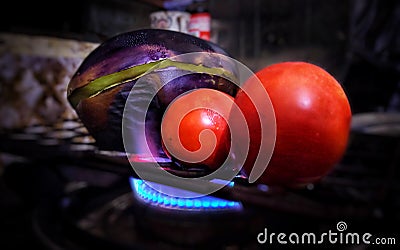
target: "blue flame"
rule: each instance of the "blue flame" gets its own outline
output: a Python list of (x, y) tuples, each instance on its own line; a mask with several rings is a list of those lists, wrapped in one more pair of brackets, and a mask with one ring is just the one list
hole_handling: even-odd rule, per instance
[[(174, 209), (197, 210), (219, 210), (230, 209), (228, 210), (237, 209), (242, 210), (242, 205), (240, 202), (227, 200), (215, 197), (209, 196), (202, 196), (194, 198), (185, 198), (179, 197), (179, 192), (189, 192), (187, 191), (172, 187), (167, 187), (170, 189), (176, 189), (176, 197), (161, 193), (155, 190), (148, 185), (143, 180), (134, 178), (129, 178), (131, 186), (134, 191), (135, 195), (138, 199), (151, 204), (157, 206)], [(228, 185), (233, 187), (233, 183)]]

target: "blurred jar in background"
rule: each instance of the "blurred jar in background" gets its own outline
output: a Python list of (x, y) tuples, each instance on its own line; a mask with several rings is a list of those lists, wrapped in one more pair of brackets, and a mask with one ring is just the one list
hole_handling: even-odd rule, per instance
[(209, 12), (208, 4), (208, 0), (194, 0), (192, 4), (188, 6), (188, 12), (192, 15), (190, 16), (189, 29), (189, 33), (197, 37), (201, 38), (205, 40), (210, 40), (211, 36), (211, 16)]
[(150, 15), (151, 28), (159, 29), (163, 29), (183, 32), (184, 33), (189, 33), (189, 29), (188, 29), (190, 17), (190, 13), (184, 11), (172, 10), (162, 10), (160, 11), (152, 12)]

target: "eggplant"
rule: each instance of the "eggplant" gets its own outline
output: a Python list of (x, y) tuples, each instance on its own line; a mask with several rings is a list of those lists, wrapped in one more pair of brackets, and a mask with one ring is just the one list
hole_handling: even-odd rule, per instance
[[(146, 76), (150, 87), (143, 88), (143, 93), (139, 94), (133, 102), (141, 112), (146, 112), (145, 129), (145, 139), (135, 134), (135, 127), (131, 130), (129, 143), (140, 145), (147, 142), (153, 157), (168, 158), (162, 148), (161, 137), (161, 122), (163, 113), (171, 101), (179, 95), (196, 88), (214, 88), (235, 97), (238, 88), (228, 77), (224, 77), (217, 72), (224, 72), (230, 75), (235, 75), (234, 67), (230, 68), (229, 64), (220, 63), (224, 60), (217, 60), (209, 65), (204, 66), (201, 56), (192, 63), (168, 61), (172, 58), (194, 52), (205, 52), (210, 54), (229, 56), (227, 52), (216, 44), (185, 33), (160, 29), (143, 29), (122, 33), (110, 38), (102, 43), (89, 54), (82, 62), (68, 84), (67, 91), (67, 98), (85, 127), (94, 138), (99, 149), (103, 150), (124, 152), (128, 151), (124, 145), (124, 141), (122, 137), (122, 122), (126, 103), (130, 93), (135, 84)], [(153, 96), (149, 107), (145, 111), (139, 104), (149, 97)], [(161, 84), (162, 88), (154, 95), (151, 91), (151, 86)], [(159, 69), (155, 77), (151, 78), (149, 73), (154, 69)], [(189, 72), (182, 75), (182, 71)], [(136, 119), (133, 114), (131, 119)]]

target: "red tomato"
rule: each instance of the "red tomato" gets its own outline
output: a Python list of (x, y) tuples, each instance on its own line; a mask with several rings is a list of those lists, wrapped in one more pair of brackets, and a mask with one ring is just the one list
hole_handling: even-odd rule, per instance
[[(335, 78), (319, 66), (304, 62), (281, 62), (266, 67), (257, 72), (256, 76), (260, 79), (270, 98), (274, 109), (276, 121), (276, 139), (274, 151), (271, 159), (266, 169), (257, 181), (261, 183), (291, 187), (300, 187), (318, 180), (330, 172), (334, 166), (342, 157), (347, 147), (351, 118), (351, 109), (346, 94)], [(242, 109), (249, 127), (250, 135), (250, 147), (248, 157), (244, 165), (245, 172), (250, 173), (257, 155), (264, 152), (258, 152), (260, 145), (260, 122), (253, 104), (242, 89), (234, 100)], [(251, 91), (253, 81), (245, 82), (244, 89)], [(260, 116), (266, 115), (261, 108)]]
[(217, 169), (225, 160), (228, 154), (228, 150), (225, 146), (231, 137), (226, 135), (228, 130), (227, 121), (231, 107), (234, 101), (233, 97), (217, 90), (205, 88), (201, 88), (186, 93), (175, 99), (168, 107), (164, 114), (161, 126), (162, 131), (163, 147), (167, 154), (174, 160), (188, 167), (207, 167), (212, 170)]

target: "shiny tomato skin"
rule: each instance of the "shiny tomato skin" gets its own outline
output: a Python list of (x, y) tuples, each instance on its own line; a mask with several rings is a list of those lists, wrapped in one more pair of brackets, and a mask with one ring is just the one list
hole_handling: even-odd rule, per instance
[[(164, 115), (162, 123), (162, 135), (163, 147), (167, 155), (176, 162), (185, 167), (198, 167), (202, 168), (206, 167), (210, 170), (214, 170), (221, 166), (228, 154), (229, 149), (225, 146), (230, 143), (230, 139), (229, 128), (227, 124), (230, 108), (234, 101), (233, 97), (221, 91), (203, 88), (194, 90), (175, 99), (169, 106)], [(202, 146), (205, 151), (196, 153), (196, 157), (190, 157), (184, 150), (195, 152), (201, 149)], [(209, 132), (202, 135), (203, 141), (200, 142), (202, 132)], [(174, 131), (178, 131), (179, 137), (174, 135)]]
[[(342, 157), (347, 147), (351, 118), (351, 109), (346, 95), (343, 89), (336, 79), (325, 70), (314, 64), (299, 61), (297, 62), (292, 61), (288, 62), (281, 62), (267, 66), (256, 72), (256, 76), (260, 79), (270, 98), (275, 112), (276, 126), (277, 131), (274, 151), (271, 159), (266, 169), (257, 182), (273, 185), (279, 185), (289, 187), (301, 187), (319, 180), (331, 171), (335, 165)], [(239, 93), (235, 101), (240, 106), (244, 113), (250, 129), (250, 139), (251, 143), (249, 155), (244, 167), (247, 173), (251, 172), (255, 158), (259, 152), (260, 136), (260, 124), (250, 100), (245, 94)], [(250, 85), (243, 88), (251, 89)]]

